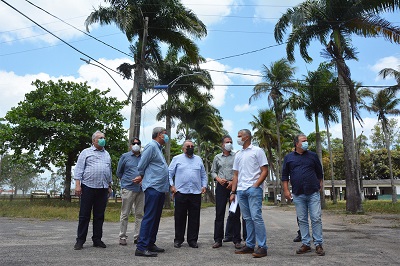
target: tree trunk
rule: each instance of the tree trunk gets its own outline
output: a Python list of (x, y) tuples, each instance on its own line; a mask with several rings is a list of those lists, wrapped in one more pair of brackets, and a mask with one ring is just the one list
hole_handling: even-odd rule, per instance
[(385, 138), (386, 146), (388, 155), (389, 167), (391, 184), (392, 192), (392, 203), (396, 203), (397, 201), (397, 195), (396, 186), (394, 185), (393, 170), (391, 156), (390, 143), (388, 134), (387, 130), (387, 126), (382, 122), (382, 126)]
[[(171, 133), (171, 124), (170, 105), (170, 95), (168, 91), (166, 119), (166, 127), (167, 135), (169, 136), (170, 140), (170, 141), (167, 142), (165, 146), (165, 151), (166, 161), (169, 166), (170, 163), (170, 159), (171, 161), (170, 155), (171, 145), (171, 138), (172, 140)], [(168, 193), (167, 191), (164, 204), (164, 208), (169, 209), (171, 209), (171, 199), (169, 191)]]
[(71, 184), (72, 174), (71, 170), (73, 162), (72, 155), (68, 155), (68, 158), (66, 164), (65, 176), (64, 193), (64, 199), (69, 202), (71, 202)]
[[(319, 124), (318, 115), (316, 114), (314, 115), (315, 119), (315, 123), (316, 139), (316, 152), (323, 168), (322, 154), (322, 152), (321, 135), (319, 129)], [(326, 208), (324, 186), (322, 186), (320, 192), (321, 208), (324, 209)], [(323, 179), (324, 181), (324, 176)], [(324, 185), (324, 182), (323, 183)]]
[(339, 83), (340, 105), (341, 114), (342, 130), (342, 135), (344, 150), (344, 162), (346, 182), (346, 211), (354, 214), (357, 213), (362, 212), (362, 203), (360, 194), (356, 169), (355, 154), (355, 147), (354, 142), (351, 122), (350, 116), (349, 97), (348, 86), (345, 81), (345, 72), (344, 74), (345, 64), (342, 58), (337, 60), (338, 79)]
[(333, 204), (337, 204), (337, 200), (336, 195), (334, 181), (334, 173), (333, 162), (333, 158), (331, 146), (330, 135), (329, 130), (328, 121), (325, 121), (326, 129), (327, 129), (328, 147), (330, 160), (331, 176), (331, 182), (332, 194)]
[(364, 195), (363, 191), (364, 191), (362, 182), (361, 171), (360, 152), (360, 144), (358, 144), (357, 140), (357, 136), (355, 128), (355, 118), (353, 112), (352, 113), (352, 121), (353, 131), (355, 146), (356, 164), (356, 171), (359, 185), (359, 189), (361, 197), (361, 200), (364, 201)]

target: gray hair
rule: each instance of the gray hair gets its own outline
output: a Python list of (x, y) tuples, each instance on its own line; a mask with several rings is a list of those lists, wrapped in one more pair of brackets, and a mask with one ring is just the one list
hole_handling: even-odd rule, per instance
[(251, 130), (246, 129), (242, 129), (238, 131), (245, 135), (250, 137), (251, 139), (252, 135), (250, 131)]
[(302, 133), (298, 134), (294, 137), (294, 143), (295, 147), (296, 145), (299, 141), (299, 137), (303, 136), (306, 137), (306, 135)]
[(194, 145), (193, 141), (189, 139), (186, 139), (182, 145), (182, 147), (185, 147), (185, 144), (188, 142), (190, 142)]
[(96, 137), (96, 135), (101, 134), (105, 135), (104, 134), (104, 133), (98, 130), (94, 133), (93, 132), (92, 138), (92, 142)]
[(163, 127), (155, 127), (152, 132), (152, 139), (155, 139), (158, 135), (160, 132), (166, 131), (167, 130)]

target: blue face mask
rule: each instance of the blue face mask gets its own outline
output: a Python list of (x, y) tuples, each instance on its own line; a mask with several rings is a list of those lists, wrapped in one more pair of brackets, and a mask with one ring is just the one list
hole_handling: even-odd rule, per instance
[(303, 151), (309, 150), (308, 149), (308, 142), (306, 141), (304, 142), (302, 142), (302, 146), (301, 147)]
[(163, 134), (164, 138), (164, 142), (167, 143), (169, 140), (169, 138), (167, 134)]
[(98, 145), (102, 147), (104, 147), (106, 145), (106, 141), (103, 137), (102, 139), (98, 139)]

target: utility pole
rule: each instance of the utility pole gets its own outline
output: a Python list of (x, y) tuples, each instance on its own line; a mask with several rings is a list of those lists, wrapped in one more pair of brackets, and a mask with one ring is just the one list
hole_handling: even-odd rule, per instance
[(135, 68), (134, 73), (134, 80), (132, 92), (132, 100), (130, 121), (129, 136), (129, 143), (131, 143), (134, 137), (139, 137), (140, 133), (141, 114), (142, 104), (142, 91), (144, 87), (144, 81), (145, 55), (148, 32), (148, 17), (145, 17), (144, 22), (144, 28), (142, 44), (140, 61)]

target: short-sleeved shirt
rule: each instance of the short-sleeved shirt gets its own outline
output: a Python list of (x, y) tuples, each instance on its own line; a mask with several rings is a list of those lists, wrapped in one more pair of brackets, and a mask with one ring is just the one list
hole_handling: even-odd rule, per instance
[(169, 181), (171, 186), (175, 186), (176, 190), (184, 194), (201, 194), (202, 187), (207, 187), (207, 176), (202, 160), (199, 156), (195, 155), (191, 157), (186, 156), (186, 154), (180, 154), (173, 158), (169, 167)]
[(216, 155), (214, 158), (211, 170), (211, 175), (214, 180), (217, 176), (226, 180), (231, 181), (233, 178), (233, 171), (232, 167), (234, 161), (235, 153), (231, 152), (227, 156), (222, 153)]
[(286, 155), (284, 159), (282, 170), (282, 181), (290, 181), (292, 188), (292, 193), (296, 195), (300, 195), (302, 194), (309, 195), (319, 191), (320, 189), (320, 181), (323, 177), (323, 173), (322, 166), (318, 157), (317, 154), (311, 151), (305, 151), (304, 153), (300, 154), (296, 152), (292, 152)]
[[(233, 166), (233, 170), (238, 171), (238, 179), (237, 190), (246, 190), (250, 187), (257, 181), (260, 176), (261, 172), (261, 166), (268, 166), (267, 158), (264, 151), (260, 148), (252, 145), (249, 145), (246, 149), (242, 149), (236, 153)], [(261, 186), (263, 187), (263, 183)]]
[(105, 149), (99, 150), (94, 146), (92, 146), (83, 150), (80, 154), (77, 161), (76, 165), (74, 169), (74, 180), (80, 180), (81, 184), (83, 184), (91, 188), (108, 188), (112, 182), (111, 165), (111, 158), (109, 154)]
[(144, 176), (142, 182), (142, 188), (144, 192), (148, 188), (152, 188), (160, 192), (164, 192), (164, 193), (169, 191), (168, 170), (168, 166), (162, 152), (162, 147), (157, 141), (153, 140), (148, 144), (146, 145), (142, 153), (138, 166), (139, 175)]
[(121, 184), (121, 188), (123, 188), (134, 192), (138, 192), (142, 191), (141, 186), (141, 185), (133, 182), (132, 180), (139, 175), (138, 166), (141, 157), (140, 153), (137, 157), (132, 151), (130, 151), (123, 154), (122, 155), (119, 160), (117, 168), (116, 174), (120, 179)]

